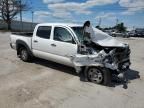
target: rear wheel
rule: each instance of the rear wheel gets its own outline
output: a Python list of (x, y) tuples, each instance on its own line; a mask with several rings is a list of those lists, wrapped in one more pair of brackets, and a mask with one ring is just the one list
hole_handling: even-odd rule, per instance
[(22, 47), (21, 49), (20, 47), (20, 56), (21, 60), (25, 61), (23, 62), (28, 62), (30, 60), (30, 56), (26, 48)]
[(101, 84), (108, 85), (111, 81), (111, 76), (110, 78), (111, 74), (110, 76), (110, 71), (107, 69), (99, 67), (90, 67), (88, 70), (87, 75), (88, 79), (92, 82), (97, 84)]

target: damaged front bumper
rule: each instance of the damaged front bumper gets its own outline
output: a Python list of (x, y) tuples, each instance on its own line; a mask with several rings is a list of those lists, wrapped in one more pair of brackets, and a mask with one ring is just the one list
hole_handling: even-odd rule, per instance
[(126, 47), (120, 50), (114, 49), (112, 50), (108, 53), (107, 53), (103, 50), (98, 53), (93, 54), (89, 54), (85, 55), (79, 54), (75, 55), (72, 60), (74, 65), (77, 72), (78, 72), (82, 69), (79, 67), (85, 67), (83, 66), (89, 67), (94, 66), (98, 66), (107, 68), (113, 71), (116, 71), (118, 73), (124, 73), (127, 69), (128, 71), (130, 64), (131, 66), (130, 59), (130, 51), (129, 47)]

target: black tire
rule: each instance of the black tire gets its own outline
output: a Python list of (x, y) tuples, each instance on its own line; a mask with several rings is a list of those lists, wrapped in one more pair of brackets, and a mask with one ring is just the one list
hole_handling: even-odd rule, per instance
[(30, 56), (27, 49), (23, 47), (22, 48), (21, 47), (19, 51), (20, 51), (19, 55), (20, 53), (20, 57), (22, 61), (26, 62), (30, 61)]
[(94, 83), (99, 84), (107, 85), (110, 84), (111, 80), (111, 74), (109, 70), (105, 68), (97, 67), (90, 67), (87, 72), (87, 74), (88, 80), (89, 80)]
[(103, 84), (104, 85), (108, 86), (109, 85), (111, 84), (112, 76), (112, 74), (110, 70), (106, 68), (101, 69), (103, 70), (104, 77)]

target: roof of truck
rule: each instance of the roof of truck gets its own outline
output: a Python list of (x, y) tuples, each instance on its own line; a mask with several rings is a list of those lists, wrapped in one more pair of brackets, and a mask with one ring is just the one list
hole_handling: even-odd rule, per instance
[(41, 23), (37, 25), (42, 26), (49, 26), (47, 25), (52, 26), (68, 26), (72, 27), (77, 26), (83, 26), (81, 24), (69, 23)]

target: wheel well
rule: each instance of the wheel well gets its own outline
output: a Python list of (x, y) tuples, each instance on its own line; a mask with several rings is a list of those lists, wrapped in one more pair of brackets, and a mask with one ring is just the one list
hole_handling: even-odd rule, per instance
[(23, 48), (25, 48), (28, 52), (30, 56), (33, 56), (33, 54), (31, 50), (27, 44), (23, 41), (19, 40), (17, 40), (16, 43), (17, 55), (21, 54), (20, 53), (20, 49)]

